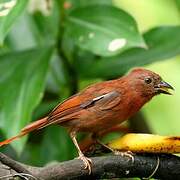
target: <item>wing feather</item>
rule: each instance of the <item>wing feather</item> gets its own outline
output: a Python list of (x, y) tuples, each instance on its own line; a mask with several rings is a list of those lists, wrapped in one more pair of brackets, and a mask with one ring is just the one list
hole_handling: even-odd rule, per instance
[(120, 93), (116, 91), (112, 91), (110, 92), (109, 92), (91, 99), (90, 100), (86, 100), (83, 103), (81, 99), (85, 100), (84, 99), (85, 98), (79, 98), (82, 96), (74, 96), (72, 97), (60, 104), (49, 114), (48, 119), (49, 122), (46, 126), (51, 124), (60, 123), (74, 119), (76, 113), (76, 115), (78, 119), (77, 113), (79, 112), (80, 115), (80, 111), (85, 109), (92, 108), (96, 106), (99, 110), (107, 110), (112, 108), (117, 105), (120, 101), (121, 100)]

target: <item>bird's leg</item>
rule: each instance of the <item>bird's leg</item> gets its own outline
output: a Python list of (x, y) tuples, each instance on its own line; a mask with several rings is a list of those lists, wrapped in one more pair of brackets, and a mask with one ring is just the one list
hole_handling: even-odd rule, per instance
[(116, 155), (120, 155), (124, 157), (124, 156), (129, 157), (132, 161), (133, 163), (134, 161), (133, 153), (130, 151), (124, 151), (126, 152), (120, 151), (113, 149), (107, 145), (101, 142), (98, 138), (96, 134), (93, 134), (92, 137), (95, 138), (97, 143), (104, 147), (108, 149), (113, 153)]
[(70, 136), (72, 140), (78, 151), (78, 156), (79, 154), (78, 159), (80, 159), (84, 162), (85, 168), (86, 169), (88, 169), (90, 175), (92, 171), (91, 163), (92, 163), (91, 159), (86, 157), (82, 152), (80, 148), (76, 139), (76, 133), (77, 132), (73, 131), (71, 133), (70, 131)]
[(82, 140), (80, 141), (79, 146), (82, 152), (85, 153), (91, 151), (93, 148), (94, 150), (94, 148), (97, 143), (95, 139), (93, 139), (91, 134), (89, 135)]
[[(124, 125), (121, 125), (119, 124), (114, 126), (113, 127), (102, 130), (97, 133), (95, 133), (91, 134), (82, 140), (80, 141), (79, 146), (81, 150), (84, 154), (85, 151), (85, 153), (91, 150), (91, 148), (95, 147), (95, 144), (97, 144), (97, 139), (98, 139), (109, 133), (114, 132), (118, 132), (129, 133), (133, 131)], [(109, 149), (107, 146), (106, 149), (108, 148)], [(99, 142), (98, 144), (100, 144)], [(103, 146), (104, 148), (104, 145)]]

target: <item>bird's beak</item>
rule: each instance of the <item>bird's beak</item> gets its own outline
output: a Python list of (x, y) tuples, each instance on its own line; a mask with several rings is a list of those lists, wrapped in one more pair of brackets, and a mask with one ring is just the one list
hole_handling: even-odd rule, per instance
[(171, 90), (175, 90), (174, 89), (171, 85), (164, 81), (162, 81), (157, 85), (155, 87), (156, 91), (157, 89), (158, 94), (161, 93), (171, 95), (173, 94), (169, 92), (170, 88)]

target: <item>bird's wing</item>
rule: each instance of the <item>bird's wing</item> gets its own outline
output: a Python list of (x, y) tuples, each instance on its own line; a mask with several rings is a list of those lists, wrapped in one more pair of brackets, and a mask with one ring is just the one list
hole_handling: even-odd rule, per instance
[(81, 109), (80, 104), (81, 104), (81, 100), (78, 95), (74, 95), (67, 99), (63, 102), (57, 105), (49, 115), (48, 118), (50, 122), (52, 120), (50, 119), (60, 118), (73, 113), (79, 111)]
[(49, 122), (46, 126), (51, 124), (60, 123), (71, 120), (78, 117), (76, 113), (80, 112), (82, 110), (87, 109), (91, 107), (97, 106), (97, 108), (101, 110), (105, 110), (110, 109), (117, 105), (120, 101), (120, 93), (116, 91), (112, 91), (105, 94), (86, 100), (83, 103), (79, 96), (76, 96), (72, 97), (59, 105), (52, 111), (48, 117), (48, 120)]
[(117, 105), (120, 101), (121, 100), (120, 93), (116, 91), (113, 91), (105, 94), (92, 99), (93, 100), (90, 100), (82, 104), (81, 105), (82, 108), (86, 108), (91, 107), (95, 105), (99, 107), (100, 110), (105, 110), (110, 109)]

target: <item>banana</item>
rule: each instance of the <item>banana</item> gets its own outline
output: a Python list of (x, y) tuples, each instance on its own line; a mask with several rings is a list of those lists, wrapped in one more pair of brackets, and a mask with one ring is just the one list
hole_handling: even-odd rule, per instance
[(142, 152), (143, 153), (180, 153), (180, 136), (164, 136), (149, 134), (141, 134), (129, 133), (120, 138), (114, 140), (107, 144), (110, 148), (120, 151), (129, 151), (138, 153)]

